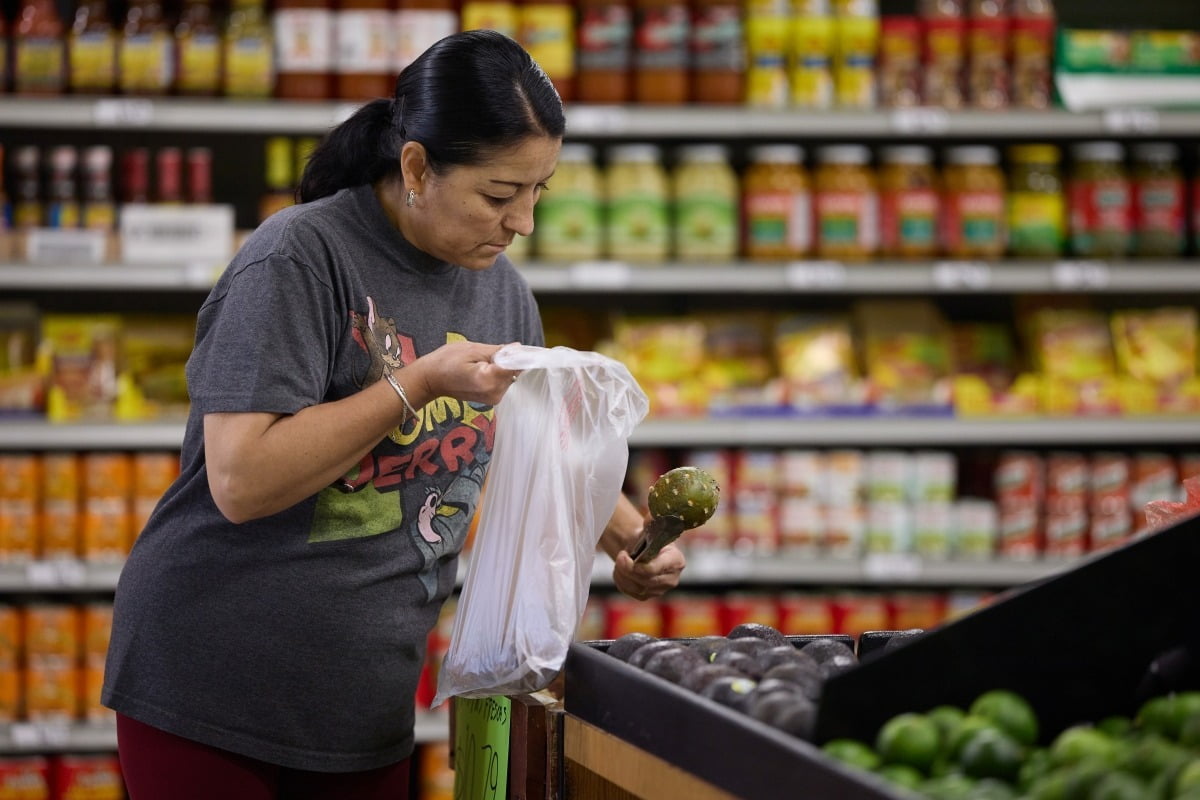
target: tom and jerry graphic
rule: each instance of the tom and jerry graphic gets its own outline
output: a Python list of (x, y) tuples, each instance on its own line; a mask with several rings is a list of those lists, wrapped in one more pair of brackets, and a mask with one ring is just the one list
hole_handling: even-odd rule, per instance
[[(431, 599), (437, 589), (438, 561), (461, 551), (477, 504), (494, 441), (494, 409), (443, 397), (420, 408), (416, 417), (409, 417), (338, 482), (320, 493), (309, 541), (316, 543), (397, 532), (411, 541), (425, 561), (421, 579)], [(349, 310), (352, 335), (367, 357), (365, 373), (355, 381), (362, 388), (418, 358), (412, 338), (398, 331), (394, 319), (381, 314), (372, 297), (366, 297), (366, 312)], [(449, 333), (446, 341), (464, 340), (461, 334)]]

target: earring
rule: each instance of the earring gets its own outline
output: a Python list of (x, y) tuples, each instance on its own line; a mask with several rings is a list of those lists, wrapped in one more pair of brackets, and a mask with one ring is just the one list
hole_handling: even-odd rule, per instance
[(415, 204), (415, 200), (416, 194), (415, 189), (410, 188), (407, 194), (405, 203), (409, 207), (413, 207)]

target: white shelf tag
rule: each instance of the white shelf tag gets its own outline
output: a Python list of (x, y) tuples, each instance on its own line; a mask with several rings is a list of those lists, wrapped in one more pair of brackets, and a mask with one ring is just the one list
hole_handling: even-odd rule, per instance
[(101, 99), (96, 102), (93, 113), (96, 124), (103, 126), (143, 127), (152, 123), (154, 118), (154, 105), (152, 101), (143, 99), (122, 99)]
[(982, 290), (988, 288), (991, 284), (991, 268), (986, 262), (966, 261), (944, 261), (933, 264), (932, 277), (935, 287), (943, 290), (948, 289)]
[(893, 129), (901, 133), (944, 133), (950, 128), (950, 116), (946, 110), (938, 108), (907, 108), (894, 111), (891, 116), (891, 124)]
[(627, 263), (611, 261), (592, 261), (573, 264), (569, 269), (569, 281), (572, 286), (588, 289), (623, 289), (628, 288), (632, 280), (632, 271)]
[(43, 746), (41, 727), (33, 723), (17, 722), (8, 726), (14, 746), (18, 749), (36, 749)]
[(60, 574), (54, 563), (42, 561), (33, 561), (26, 566), (26, 578), (29, 585), (36, 588), (58, 587), (60, 583)]
[(920, 558), (911, 554), (895, 553), (886, 554), (871, 554), (866, 556), (862, 563), (864, 575), (869, 578), (884, 581), (895, 581), (914, 580), (920, 577), (922, 570), (922, 563)]
[(120, 215), (120, 232), (122, 247), (122, 260), (131, 263), (192, 263), (204, 261), (216, 263), (227, 261), (233, 253), (234, 211), (232, 205), (224, 204), (173, 206), (138, 204), (128, 204), (122, 207)]
[(591, 107), (576, 105), (569, 111), (569, 127), (574, 137), (589, 134), (624, 133), (628, 126), (628, 114), (623, 108), (612, 106)]
[(36, 724), (40, 729), (40, 737), (45, 746), (56, 748), (64, 748), (71, 742), (71, 725), (64, 721), (46, 721)]
[(107, 232), (102, 230), (55, 228), (33, 228), (27, 235), (25, 256), (27, 261), (35, 263), (51, 263), (59, 265), (74, 264), (101, 264), (105, 259), (107, 248)]
[(1106, 130), (1116, 133), (1157, 133), (1161, 128), (1161, 121), (1159, 113), (1155, 110), (1150, 109), (1116, 108), (1107, 110), (1103, 113), (1103, 125)]
[(817, 288), (834, 289), (844, 288), (847, 284), (847, 270), (841, 262), (831, 261), (790, 262), (786, 267), (785, 276), (786, 285), (790, 288), (797, 289), (813, 289)]
[(1061, 261), (1054, 264), (1052, 270), (1052, 281), (1055, 287), (1062, 289), (1094, 289), (1107, 287), (1110, 281), (1109, 269), (1106, 263), (1094, 261)]
[(87, 570), (84, 564), (77, 560), (63, 560), (55, 563), (59, 578), (60, 585), (68, 587), (79, 587), (85, 584), (87, 577)]

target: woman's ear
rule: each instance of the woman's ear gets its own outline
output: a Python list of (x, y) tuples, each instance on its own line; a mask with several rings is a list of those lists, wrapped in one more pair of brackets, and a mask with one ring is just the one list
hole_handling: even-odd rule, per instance
[(400, 157), (400, 164), (404, 187), (415, 191), (419, 194), (423, 193), (427, 166), (427, 153), (421, 142), (409, 141), (402, 146)]

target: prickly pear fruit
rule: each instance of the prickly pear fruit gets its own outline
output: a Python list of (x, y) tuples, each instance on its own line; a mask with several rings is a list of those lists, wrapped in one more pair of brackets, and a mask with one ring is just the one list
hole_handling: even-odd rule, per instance
[(719, 502), (720, 489), (715, 479), (707, 472), (694, 466), (684, 466), (670, 470), (659, 477), (651, 487), (648, 494), (648, 507), (652, 517), (674, 516), (682, 520), (686, 529), (698, 527), (711, 518)]

